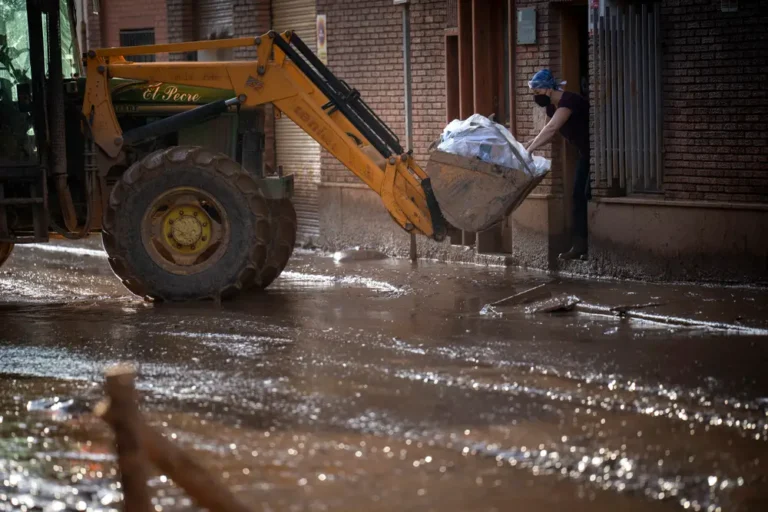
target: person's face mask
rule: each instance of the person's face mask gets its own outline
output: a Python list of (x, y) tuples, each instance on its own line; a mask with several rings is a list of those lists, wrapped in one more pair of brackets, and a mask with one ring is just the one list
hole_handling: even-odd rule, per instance
[(546, 107), (550, 105), (551, 101), (550, 97), (546, 95), (542, 94), (538, 94), (534, 95), (534, 102), (541, 107)]

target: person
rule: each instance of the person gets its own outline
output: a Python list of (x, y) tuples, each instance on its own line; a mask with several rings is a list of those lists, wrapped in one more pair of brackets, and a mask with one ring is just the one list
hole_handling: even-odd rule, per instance
[(535, 74), (529, 82), (529, 87), (534, 96), (534, 100), (538, 106), (545, 108), (549, 121), (537, 136), (526, 147), (532, 159), (533, 153), (549, 142), (558, 131), (566, 140), (576, 148), (579, 154), (576, 166), (573, 192), (572, 245), (570, 250), (559, 255), (560, 259), (585, 259), (588, 251), (587, 203), (591, 198), (589, 167), (590, 163), (589, 132), (589, 103), (582, 95), (562, 90), (561, 86), (567, 82), (558, 82), (549, 70), (543, 69)]

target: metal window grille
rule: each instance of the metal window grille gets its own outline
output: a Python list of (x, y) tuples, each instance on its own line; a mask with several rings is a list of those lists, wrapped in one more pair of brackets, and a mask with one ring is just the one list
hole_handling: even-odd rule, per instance
[[(132, 29), (128, 30), (120, 30), (120, 46), (133, 46), (150, 45), (155, 44), (155, 36), (154, 29)], [(151, 55), (144, 55), (126, 56), (126, 60), (137, 62), (154, 62), (157, 57), (153, 54)]]
[(623, 189), (629, 193), (656, 192), (661, 191), (663, 166), (662, 151), (661, 40), (659, 6), (643, 4), (619, 8), (606, 6), (604, 15), (600, 17), (597, 8), (593, 12), (593, 19), (598, 20), (593, 41), (593, 57), (595, 64), (596, 105), (595, 120), (596, 176), (598, 180), (607, 182), (608, 186)]

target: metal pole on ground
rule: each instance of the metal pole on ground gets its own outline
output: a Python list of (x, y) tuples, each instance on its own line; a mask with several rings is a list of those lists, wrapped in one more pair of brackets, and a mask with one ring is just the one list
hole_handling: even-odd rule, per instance
[[(403, 51), (404, 73), (405, 111), (405, 120), (406, 142), (407, 151), (412, 151), (413, 147), (412, 103), (411, 84), (411, 52), (410, 45), (411, 41), (410, 36), (410, 0), (393, 0), (395, 5), (402, 5), (403, 21)], [(410, 261), (416, 262), (418, 257), (417, 248), (415, 233), (410, 233)]]

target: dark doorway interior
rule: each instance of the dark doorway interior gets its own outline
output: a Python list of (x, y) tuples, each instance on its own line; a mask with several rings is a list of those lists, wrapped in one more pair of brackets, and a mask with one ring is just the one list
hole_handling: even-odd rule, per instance
[[(561, 7), (561, 69), (562, 79), (566, 81), (565, 90), (581, 94), (585, 97), (589, 98), (589, 44), (588, 21), (588, 7), (586, 2)], [(563, 160), (564, 188), (563, 193), (565, 234), (570, 233), (571, 225), (572, 193), (575, 167), (577, 162), (578, 154), (572, 146), (563, 141)], [(561, 249), (565, 250), (569, 241), (568, 237), (564, 235)]]

